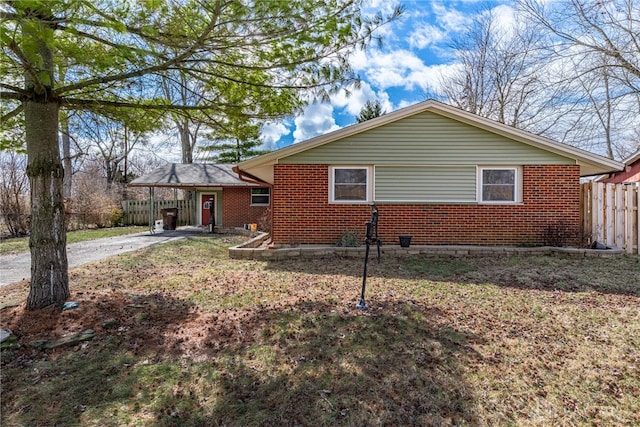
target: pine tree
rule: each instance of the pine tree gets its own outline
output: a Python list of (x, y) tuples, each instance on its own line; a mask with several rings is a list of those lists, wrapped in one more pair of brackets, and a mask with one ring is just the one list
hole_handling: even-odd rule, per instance
[(381, 104), (379, 100), (372, 101), (367, 101), (356, 118), (357, 122), (360, 123), (386, 114), (386, 111), (383, 111)]

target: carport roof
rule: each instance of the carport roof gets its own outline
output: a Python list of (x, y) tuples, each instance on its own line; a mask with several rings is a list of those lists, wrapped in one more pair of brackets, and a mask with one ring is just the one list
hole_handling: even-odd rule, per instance
[(199, 163), (187, 164), (171, 163), (160, 167), (147, 174), (135, 179), (127, 185), (134, 187), (159, 187), (182, 188), (207, 187), (232, 186), (254, 186), (256, 185), (240, 180), (238, 176), (232, 169), (235, 165), (223, 164), (209, 164)]

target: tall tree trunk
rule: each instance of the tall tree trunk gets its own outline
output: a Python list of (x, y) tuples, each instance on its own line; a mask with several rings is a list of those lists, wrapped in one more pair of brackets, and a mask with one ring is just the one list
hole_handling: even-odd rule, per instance
[(27, 153), (27, 174), (29, 178), (31, 194), (31, 231), (29, 243), (31, 255), (31, 274), (30, 289), (26, 309), (39, 309), (54, 304), (62, 304), (70, 295), (68, 281), (68, 266), (66, 250), (66, 237), (63, 195), (63, 185), (64, 171), (60, 157), (58, 134), (60, 104), (54, 94), (53, 26), (46, 23), (53, 21), (54, 17), (47, 2), (35, 2), (29, 13), (37, 18), (38, 25), (26, 23), (22, 28), (24, 33), (34, 41), (35, 49), (26, 51), (32, 64), (39, 64), (36, 68), (25, 70), (25, 90), (31, 94), (31, 98), (23, 102), (24, 107)]
[(64, 170), (62, 166), (58, 141), (58, 126), (60, 105), (53, 91), (54, 84), (53, 59), (53, 25), (47, 25), (55, 19), (47, 2), (32, 2), (29, 14), (35, 18), (21, 26), (27, 40), (33, 40), (35, 49), (26, 50), (29, 62), (38, 65), (25, 71), (25, 90), (30, 94), (30, 98), (23, 102), (27, 149), (27, 174), (31, 188), (31, 235), (29, 239), (29, 248), (31, 252), (31, 280), (27, 302), (27, 310), (33, 310), (43, 308), (53, 304), (62, 304), (69, 296), (69, 278), (67, 256), (67, 236), (65, 228), (63, 188)]
[(58, 142), (58, 122), (59, 106), (56, 101), (47, 100), (45, 95), (35, 100), (25, 102), (24, 107), (28, 161), (27, 172), (31, 188), (31, 232), (29, 244), (31, 253), (31, 274), (30, 291), (27, 302), (27, 309), (39, 309), (54, 304), (62, 304), (70, 295), (68, 280), (68, 264), (66, 250), (66, 237), (64, 207), (62, 190), (64, 171), (60, 157)]

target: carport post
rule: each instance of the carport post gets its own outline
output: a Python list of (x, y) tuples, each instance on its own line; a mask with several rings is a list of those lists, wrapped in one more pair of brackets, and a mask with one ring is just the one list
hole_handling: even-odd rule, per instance
[[(173, 189), (174, 201), (174, 207), (177, 208), (178, 208), (177, 199), (177, 193), (178, 189), (176, 188)], [(178, 222), (179, 216), (179, 212), (180, 211), (176, 212), (176, 229), (179, 225), (179, 220)]]
[(149, 229), (151, 234), (155, 234), (154, 212), (154, 189), (153, 187), (149, 187)]

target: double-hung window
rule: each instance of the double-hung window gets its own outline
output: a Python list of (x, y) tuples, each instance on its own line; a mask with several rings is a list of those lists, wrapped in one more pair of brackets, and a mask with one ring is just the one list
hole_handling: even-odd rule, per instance
[(270, 189), (267, 187), (262, 187), (258, 188), (251, 188), (251, 205), (256, 206), (268, 206), (270, 202)]
[(480, 203), (516, 203), (522, 201), (522, 175), (521, 168), (515, 167), (480, 167), (478, 170), (478, 198)]
[(330, 167), (330, 201), (336, 203), (364, 203), (370, 201), (370, 174), (370, 167)]

